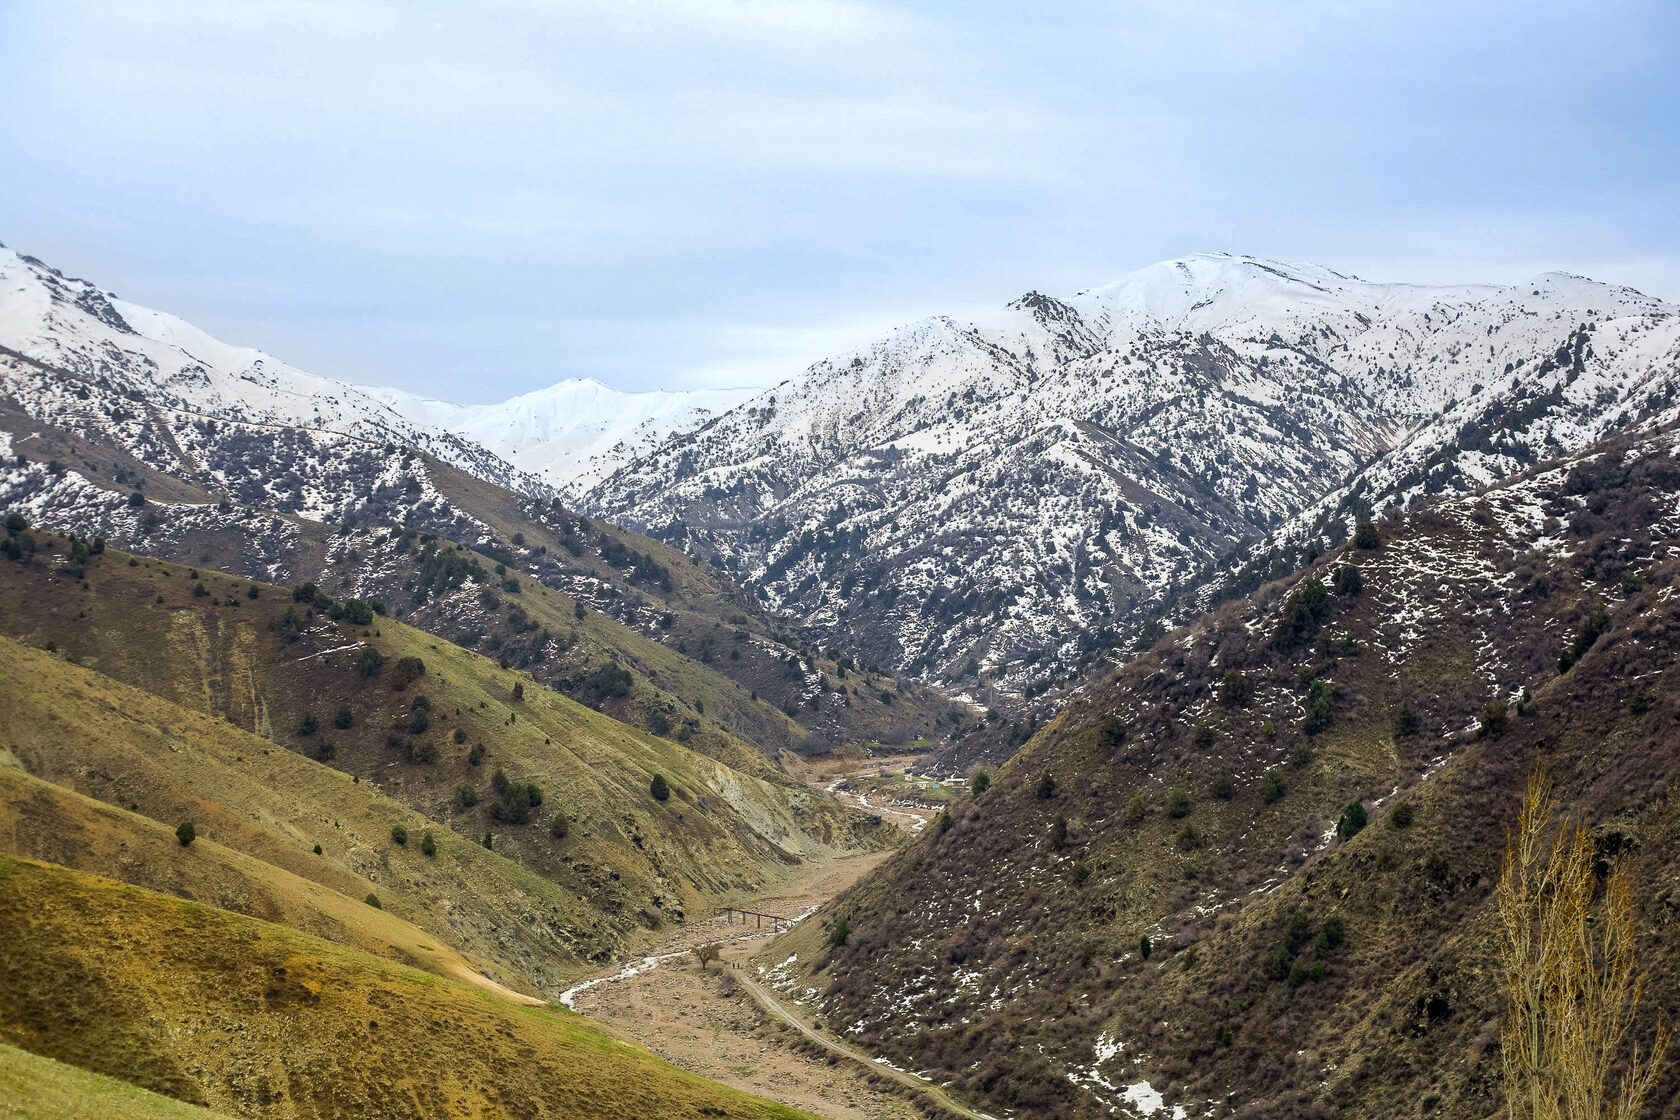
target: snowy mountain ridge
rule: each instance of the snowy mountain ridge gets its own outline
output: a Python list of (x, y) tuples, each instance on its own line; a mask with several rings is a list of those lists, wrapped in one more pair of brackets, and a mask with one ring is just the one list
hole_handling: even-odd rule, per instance
[(178, 317), (117, 298), (87, 281), (68, 277), (44, 263), (0, 246), (0, 345), (47, 367), (100, 376), (152, 406), (243, 423), (284, 426), (412, 447), (476, 475), (528, 494), (572, 491), (597, 480), (621, 462), (654, 447), (672, 432), (694, 427), (752, 395), (757, 389), (625, 393), (588, 379), (571, 379), (497, 404), (464, 406), (389, 388), (362, 386), (305, 372), (259, 350), (225, 343)]
[(1627, 424), (1673, 414), (1680, 310), (1632, 290), (1552, 272), (1523, 285), (1375, 284), (1323, 268), (1207, 253), (1157, 265), (1062, 301), (1033, 291), (978, 323), (931, 317), (808, 370), (610, 475), (584, 498), (587, 509), (714, 555), (771, 606), (799, 613), (832, 638), (856, 643), (867, 657), (933, 678), (1034, 692), (1158, 610), (1164, 596), (1206, 578), (1232, 552), (1260, 551), (1274, 532), (1298, 543), (1346, 532), (1346, 519), (1430, 493), (1480, 486)]

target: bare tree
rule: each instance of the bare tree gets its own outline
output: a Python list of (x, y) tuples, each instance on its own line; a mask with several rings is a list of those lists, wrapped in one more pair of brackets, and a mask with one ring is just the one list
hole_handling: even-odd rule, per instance
[(1616, 1086), (1610, 1076), (1620, 1060), (1643, 993), (1644, 974), (1636, 974), (1632, 903), (1625, 868), (1613, 866), (1600, 893), (1594, 869), (1594, 848), (1585, 830), (1565, 819), (1548, 851), (1544, 837), (1555, 808), (1550, 779), (1539, 769), (1530, 777), (1518, 823), (1509, 835), (1498, 898), (1501, 955), (1509, 1007), (1502, 1047), (1508, 1112), (1512, 1120), (1635, 1120), (1655, 1083), (1671, 1037), (1667, 1025), (1659, 1022), (1655, 1042), (1644, 1057), (1634, 1042)]
[(721, 955), (721, 951), (719, 945), (715, 943), (709, 943), (700, 946), (693, 950), (693, 954), (703, 968), (709, 968), (710, 963), (719, 959)]

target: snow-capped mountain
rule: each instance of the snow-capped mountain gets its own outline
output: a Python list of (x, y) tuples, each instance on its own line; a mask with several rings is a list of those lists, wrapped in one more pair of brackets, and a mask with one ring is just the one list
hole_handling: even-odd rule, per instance
[[(4, 373), (9, 391), (32, 412), (82, 433), (91, 424), (126, 441), (130, 448), (214, 459), (188, 421), (219, 420), (247, 433), (277, 428), (319, 444), (322, 464), (329, 464), (346, 438), (376, 446), (393, 445), (420, 450), (472, 474), (530, 495), (578, 492), (638, 455), (650, 452), (674, 432), (693, 429), (758, 392), (752, 389), (625, 393), (586, 379), (572, 379), (498, 404), (465, 406), (389, 388), (362, 386), (305, 372), (261, 351), (227, 344), (176, 316), (131, 303), (0, 245), (0, 345), (25, 362), (13, 361)], [(324, 516), (339, 512), (349, 493), (325, 494), (305, 512)], [(241, 468), (228, 475), (213, 470), (197, 481), (237, 490)]]
[(1166, 262), (1064, 301), (1030, 292), (983, 322), (929, 318), (808, 370), (605, 478), (584, 500), (592, 511), (715, 554), (773, 606), (799, 612), (822, 632), (885, 664), (961, 682), (978, 670), (1014, 688), (1038, 686), (1159, 608), (1162, 597), (1260, 549), (1269, 533), (1346, 534), (1333, 519), (1445, 489), (1471, 489), (1640, 419), (1671, 417), (1680, 357), (1680, 309), (1630, 290), (1554, 272), (1523, 285), (1428, 286), (1369, 282), (1326, 269), (1218, 254)]
[[(97, 434), (152, 462), (179, 460), (192, 466), (200, 481), (258, 503), (253, 487), (270, 489), (277, 480), (263, 476), (294, 474), (305, 465), (228, 453), (230, 443), (266, 442), (265, 432), (284, 431), (276, 440), (307, 443), (321, 468), (350, 446), (391, 444), (416, 449), (481, 477), (532, 495), (548, 488), (474, 442), (448, 430), (413, 422), (363, 387), (307, 373), (258, 350), (227, 345), (175, 316), (123, 301), (84, 280), (70, 278), (38, 260), (0, 247), (0, 346), (16, 357), (3, 368), (4, 390), (29, 413), (82, 436)], [(338, 512), (351, 495), (330, 489), (312, 494), (302, 511), (320, 517)], [(294, 504), (276, 493), (267, 505), (285, 510)]]
[(369, 394), (426, 430), (451, 432), (486, 448), (524, 472), (543, 480), (563, 493), (583, 492), (622, 464), (656, 449), (671, 434), (696, 428), (759, 392), (753, 388), (625, 393), (586, 378), (569, 380), (495, 404), (466, 406), (419, 397), (392, 389), (370, 389)]

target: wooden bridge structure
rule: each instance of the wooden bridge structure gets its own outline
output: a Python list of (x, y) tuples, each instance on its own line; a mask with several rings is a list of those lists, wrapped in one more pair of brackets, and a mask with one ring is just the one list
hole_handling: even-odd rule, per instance
[(729, 924), (733, 924), (735, 914), (742, 914), (742, 924), (745, 925), (755, 920), (757, 928), (761, 928), (764, 921), (768, 920), (772, 922), (772, 932), (780, 932), (794, 924), (794, 920), (786, 917), (737, 908), (730, 907), (726, 909), (726, 919)]

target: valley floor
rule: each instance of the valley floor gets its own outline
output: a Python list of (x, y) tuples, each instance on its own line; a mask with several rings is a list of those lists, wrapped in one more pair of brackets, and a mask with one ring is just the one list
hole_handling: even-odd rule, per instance
[[(746, 925), (738, 914), (731, 924), (724, 915), (687, 926), (646, 955), (567, 993), (574, 1009), (643, 1044), (665, 1060), (703, 1077), (835, 1120), (897, 1120), (924, 1115), (909, 1102), (878, 1083), (893, 1071), (875, 1070), (852, 1058), (815, 1056), (798, 1047), (804, 1031), (767, 1012), (746, 981), (746, 968), (734, 971), (774, 936), (768, 926)], [(801, 919), (865, 875), (890, 854), (878, 852), (811, 866), (799, 882), (743, 905), (766, 914)], [(880, 815), (908, 833), (920, 828), (935, 812), (925, 809), (857, 805)], [(722, 961), (702, 970), (690, 950), (708, 943), (719, 943)], [(810, 779), (826, 788), (842, 775), (826, 772)]]

